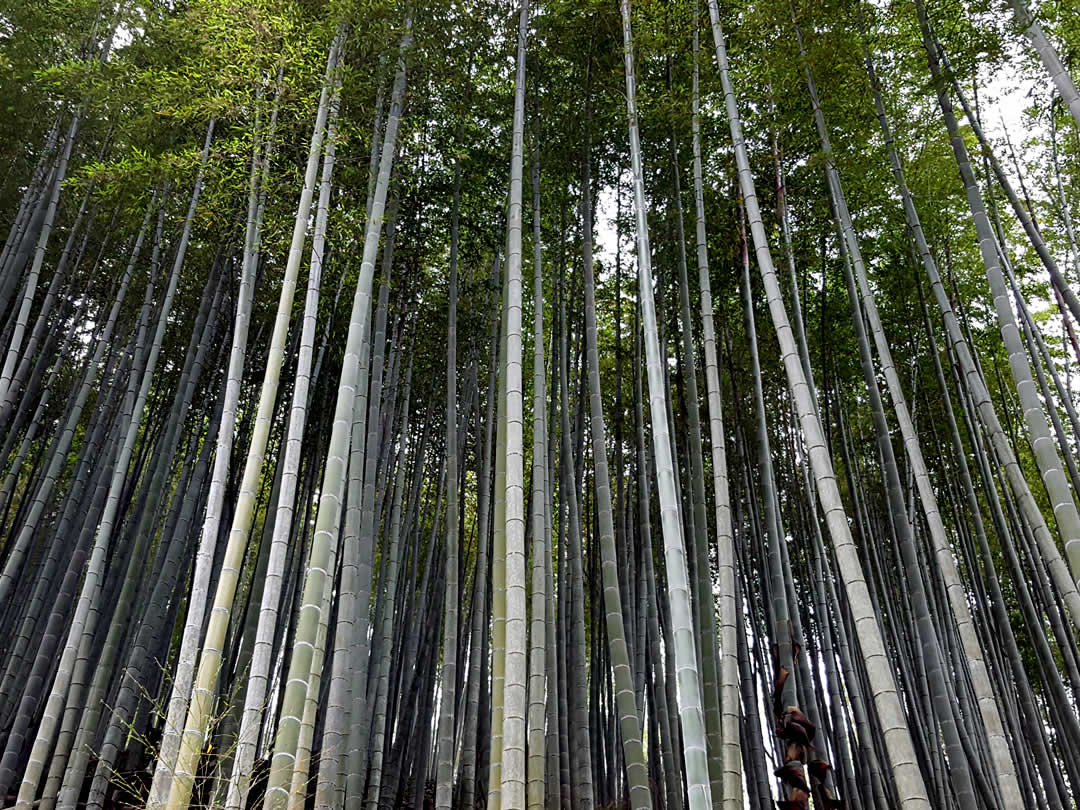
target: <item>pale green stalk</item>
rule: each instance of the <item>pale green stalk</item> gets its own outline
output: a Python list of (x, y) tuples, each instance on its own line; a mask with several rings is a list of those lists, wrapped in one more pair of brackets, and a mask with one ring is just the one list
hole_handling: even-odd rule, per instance
[[(169, 790), (165, 804), (168, 810), (184, 810), (188, 805), (213, 712), (224, 645), (252, 524), (277, 392), (300, 263), (302, 258), (316, 177), (328, 113), (332, 74), (337, 62), (341, 42), (337, 38), (331, 47), (308, 157), (303, 187), (298, 207), (263, 379), (253, 430), (213, 604)], [(152, 795), (149, 807), (154, 808)]]
[(738, 621), (735, 592), (735, 550), (731, 515), (721, 390), (718, 364), (706, 236), (700, 122), (699, 67), (699, 33), (695, 25), (693, 45), (694, 51), (692, 127), (696, 247), (710, 438), (714, 500), (718, 579), (720, 648), (719, 686), (721, 783), (719, 796), (713, 796), (714, 802), (721, 801), (724, 810), (739, 810), (742, 806), (742, 757), (740, 735), (740, 705), (737, 643)]
[(505, 636), (500, 804), (506, 810), (521, 810), (525, 805), (526, 759), (526, 595), (524, 475), (522, 361), (522, 206), (525, 64), (530, 2), (522, 0), (519, 12), (516, 75), (509, 198), (506, 285), (506, 362), (503, 370), (506, 378), (505, 407), (506, 432), (505, 515)]
[(653, 290), (648, 221), (638, 124), (630, 1), (621, 0), (628, 120), (637, 236), (639, 293), (643, 327), (651, 420), (673, 637), (678, 709), (681, 721), (687, 793), (691, 810), (710, 810), (712, 802), (702, 701), (684, 536), (680, 515), (667, 405), (667, 387), (664, 376), (665, 361), (661, 355)]

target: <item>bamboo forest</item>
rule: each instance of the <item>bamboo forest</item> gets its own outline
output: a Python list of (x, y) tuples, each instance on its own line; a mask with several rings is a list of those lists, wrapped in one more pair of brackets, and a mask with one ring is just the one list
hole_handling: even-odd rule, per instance
[(1057, 0), (0, 0), (0, 809), (30, 810), (1055, 810), (1080, 806), (1080, 5)]

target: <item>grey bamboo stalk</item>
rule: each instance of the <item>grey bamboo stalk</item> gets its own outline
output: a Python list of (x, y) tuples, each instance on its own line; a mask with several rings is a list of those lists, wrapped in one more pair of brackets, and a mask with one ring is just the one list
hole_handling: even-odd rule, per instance
[[(402, 452), (397, 461), (397, 469), (393, 486), (393, 497), (390, 511), (384, 581), (386, 585), (380, 629), (382, 646), (379, 652), (378, 667), (375, 673), (375, 693), (372, 710), (373, 728), (369, 777), (365, 793), (367, 810), (378, 810), (384, 772), (386, 740), (393, 730), (388, 712), (394, 634), (393, 627), (401, 563), (400, 541), (402, 533), (402, 505), (407, 459)], [(407, 434), (410, 375), (405, 387), (402, 436)]]
[(4, 549), (7, 557), (0, 575), (0, 604), (7, 603), (34, 534), (70, 449), (78, 422), (99, 370), (99, 366), (106, 349), (110, 346), (122, 302), (127, 291), (134, 269), (139, 258), (152, 213), (151, 201), (137, 236), (114, 303), (101, 334), (98, 338), (94, 353), (84, 372), (81, 384), (68, 412), (68, 416), (50, 451), (49, 465), (34, 495), (34, 499), (17, 535)]
[[(318, 621), (312, 646), (311, 662), (302, 712), (299, 721), (296, 739), (295, 752), (291, 757), (292, 767), (290, 783), (286, 799), (289, 810), (303, 810), (307, 798), (315, 720), (318, 709), (323, 667), (325, 661), (329, 614), (334, 591), (338, 548), (340, 541), (340, 509), (338, 519), (329, 536), (329, 550), (319, 609)], [(279, 803), (280, 797), (274, 796), (275, 804)], [(309, 562), (308, 581), (312, 569)], [(298, 614), (298, 620), (304, 616)], [(269, 804), (271, 799), (263, 803)], [(294, 642), (294, 657), (296, 647)]]
[(642, 570), (645, 581), (647, 636), (653, 674), (653, 699), (650, 704), (655, 710), (657, 722), (661, 731), (660, 749), (667, 804), (673, 810), (683, 810), (683, 798), (681, 770), (678, 766), (678, 722), (669, 710), (674, 685), (667, 680), (665, 666), (671, 659), (670, 653), (664, 662), (660, 660), (662, 630), (659, 617), (658, 586), (653, 555), (650, 507), (649, 466), (646, 453), (643, 384), (641, 369), (641, 335), (637, 325), (638, 318), (635, 312), (635, 335), (634, 372), (633, 376), (637, 499), (639, 515), (639, 542), (641, 546)]
[(718, 567), (720, 654), (720, 685), (719, 706), (721, 714), (721, 764), (722, 776), (720, 796), (713, 796), (714, 803), (719, 799), (726, 810), (741, 809), (742, 781), (742, 758), (739, 725), (739, 677), (736, 645), (735, 558), (721, 392), (717, 355), (705, 223), (700, 115), (699, 70), (699, 32), (696, 24), (693, 39), (694, 54), (692, 116), (696, 251), (697, 258), (710, 438)]
[[(143, 564), (151, 540), (152, 528), (146, 521), (153, 519), (159, 497), (150, 494), (144, 508), (144, 517), (136, 526), (135, 545), (129, 556), (127, 572), (96, 667), (75, 750), (65, 775), (65, 787), (60, 796), (60, 807), (67, 807), (74, 804), (78, 797), (89, 760), (89, 736), (95, 733), (116, 657), (136, 592), (139, 566)], [(160, 350), (187, 250), (204, 179), (214, 128), (213, 118), (208, 125), (197, 173), (181, 235), (174, 258), (169, 287), (165, 295), (154, 341), (151, 347), (154, 359)], [(117, 724), (122, 712), (114, 711), (109, 724), (115, 730), (106, 735), (95, 772), (94, 784), (87, 799), (89, 806), (98, 806), (104, 797), (104, 791), (121, 729)], [(172, 434), (162, 454), (171, 459), (180, 427), (184, 422), (194, 389), (182, 376), (182, 387), (177, 392)], [(198, 320), (191, 338), (191, 346), (201, 348), (204, 356), (208, 344), (203, 339), (204, 333)], [(168, 463), (162, 460), (151, 479), (157, 478), (158, 492)], [(216, 281), (207, 284), (203, 307), (210, 303), (206, 294), (216, 287)], [(155, 363), (148, 362), (144, 375), (152, 375)], [(145, 379), (143, 384), (149, 389), (151, 380)], [(196, 361), (189, 350), (188, 357)]]
[[(321, 739), (319, 773), (315, 795), (315, 807), (319, 810), (342, 810), (346, 799), (347, 759), (350, 727), (364, 724), (352, 693), (355, 663), (367, 659), (360, 648), (367, 643), (366, 625), (367, 609), (370, 599), (370, 567), (363, 577), (360, 573), (370, 557), (367, 546), (362, 545), (359, 537), (366, 441), (367, 395), (370, 379), (370, 326), (361, 352), (353, 405), (348, 481), (345, 486), (347, 508), (342, 525), (341, 548), (341, 568), (332, 667)], [(333, 322), (331, 317), (326, 323), (314, 375), (317, 379)], [(344, 278), (342, 273), (335, 298), (335, 312)], [(371, 298), (369, 294), (365, 317), (370, 321)]]
[(497, 252), (493, 265), (491, 286), (495, 303), (490, 319), (488, 378), (483, 440), (477, 449), (481, 460), (478, 480), (477, 515), (478, 546), (473, 591), (473, 606), (470, 619), (470, 650), (464, 725), (459, 764), (461, 788), (461, 799), (463, 806), (470, 807), (475, 805), (477, 737), (481, 711), (481, 675), (485, 670), (488, 648), (485, 642), (488, 624), (486, 612), (489, 564), (490, 517), (493, 440), (497, 391), (497, 367), (499, 355), (500, 296), (493, 291), (500, 289), (499, 278), (500, 256)]
[(953, 72), (952, 67), (941, 45), (937, 43), (936, 49), (954, 92), (982, 149), (983, 156), (1005, 194), (1015, 215), (1051, 279), (1056, 292), (1066, 303), (1074, 318), (1080, 321), (1080, 303), (1051, 254), (1031, 214), (1021, 202), (982, 128), (976, 111), (973, 111), (969, 102)]
[[(391, 200), (383, 267), (372, 345), (373, 349), (369, 376), (370, 392), (357, 392), (357, 405), (368, 408), (366, 420), (367, 437), (353, 436), (354, 443), (365, 441), (364, 459), (362, 512), (352, 516), (352, 520), (359, 518), (359, 540), (365, 545), (361, 550), (357, 576), (361, 583), (358, 605), (358, 643), (353, 653), (360, 656), (352, 680), (352, 713), (348, 760), (346, 766), (346, 807), (360, 807), (365, 803), (364, 780), (370, 754), (369, 730), (373, 722), (377, 722), (377, 698), (366, 694), (369, 660), (376, 650), (367, 646), (368, 602), (371, 586), (371, 566), (376, 528), (376, 474), (380, 463), (379, 434), (383, 392), (383, 360), (388, 290), (396, 215), (396, 196)], [(368, 256), (368, 239), (372, 239), (370, 259), (362, 268), (367, 300), (353, 305), (371, 307), (371, 287), (390, 178), (395, 145), (403, 107), (407, 76), (404, 56), (411, 43), (411, 20), (406, 18), (406, 32), (401, 42), (401, 54), (391, 93), (391, 100), (377, 181), (372, 190), (372, 222), (379, 224), (375, 233), (366, 233), (364, 257)], [(376, 618), (374, 629), (375, 641), (384, 629)], [(383, 471), (388, 480), (392, 474), (392, 463)], [(377, 802), (378, 787), (373, 790)], [(345, 524), (350, 527), (349, 514)], [(378, 750), (380, 766), (382, 753)], [(381, 658), (375, 664), (382, 666)]]
[[(85, 630), (87, 614), (100, 612), (107, 555), (120, 513), (121, 498), (141, 426), (154, 372), (161, 348), (180, 274), (180, 265), (174, 263), (162, 301), (161, 310), (145, 360), (140, 358), (142, 330), (132, 369), (132, 380), (139, 378), (140, 382), (131, 413), (125, 427), (125, 434), (96, 533), (93, 547), (63, 656), (73, 658), (81, 645), (80, 637)], [(29, 767), (20, 788), (17, 806), (28, 806), (33, 801), (41, 774), (40, 769), (32, 773)], [(57, 677), (48, 702), (59, 707), (68, 704), (69, 679)], [(49, 747), (51, 733), (43, 722), (34, 746), (35, 751), (44, 753)], [(151, 278), (155, 272), (161, 237), (162, 208), (160, 212), (151, 269)], [(111, 668), (110, 651), (114, 653), (117, 641), (112, 632), (112, 645), (106, 638), (106, 668)], [(73, 772), (85, 771), (82, 750), (77, 750)], [(91, 704), (88, 709), (95, 728), (98, 706)], [(132, 582), (130, 577), (124, 577), (125, 584)], [(133, 553), (139, 554), (138, 544)]]
[(491, 542), (491, 567), (492, 613), (490, 634), (491, 657), (490, 734), (488, 766), (487, 807), (491, 810), (502, 810), (500, 805), (505, 661), (506, 570), (505, 566), (506, 452), (506, 414), (505, 410), (507, 377), (504, 371), (506, 361), (507, 303), (506, 278), (504, 273), (501, 285), (496, 412), (495, 468), (492, 495), (493, 524)]
[(337, 64), (341, 38), (337, 38), (331, 47), (310, 146), (302, 193), (299, 202), (277, 311), (254, 426), (235, 509), (193, 688), (166, 805), (169, 810), (182, 810), (188, 805), (214, 704), (225, 639), (252, 521), (277, 391), (299, 267), (303, 252), (319, 158), (326, 127), (332, 76)]
[(259, 140), (259, 119), (256, 113), (252, 162), (250, 170), (244, 245), (239, 282), (236, 291), (236, 307), (224, 393), (224, 401), (199, 544), (197, 549), (185, 623), (172, 677), (172, 689), (147, 802), (147, 810), (159, 810), (167, 799), (174, 773), (198, 655), (211, 577), (210, 568), (213, 562), (224, 508), (224, 499), (231, 463), (232, 447), (250, 323), (263, 209), (259, 192), (266, 180), (277, 110), (275, 102), (264, 152)]
[(283, 571), (290, 537), (293, 529), (294, 507), (301, 452), (310, 396), (316, 325), (319, 306), (326, 234), (335, 157), (335, 124), (338, 108), (338, 90), (335, 77), (331, 93), (322, 170), (309, 267), (309, 271), (290, 414), (285, 443), (282, 473), (255, 638), (249, 669), (244, 709), (226, 803), (227, 808), (238, 808), (246, 805), (257, 742), (259, 737), (270, 669), (273, 637), (277, 625)]
[(530, 2), (522, 0), (518, 16), (517, 57), (510, 179), (506, 276), (506, 335), (507, 355), (503, 371), (506, 378), (505, 411), (506, 415), (505, 548), (506, 611), (505, 622), (505, 662), (503, 698), (500, 806), (506, 810), (519, 810), (525, 806), (526, 755), (527, 661), (525, 533), (522, 362), (522, 209), (524, 108), (526, 53)]
[[(753, 291), (750, 274), (749, 247), (745, 226), (744, 204), (739, 200), (739, 251), (742, 274), (742, 289), (754, 408), (754, 420), (758, 465), (760, 472), (761, 510), (763, 527), (756, 535), (761, 540), (762, 574), (766, 584), (761, 596), (767, 607), (766, 615), (773, 639), (773, 668), (786, 670), (791, 674), (782, 684), (777, 699), (782, 709), (800, 703), (796, 687), (799, 674), (794, 659), (795, 630), (797, 605), (790, 604), (785, 585), (783, 546), (786, 542), (776, 492), (777, 485), (772, 459), (758, 347)], [(803, 778), (802, 764), (798, 759), (793, 766), (785, 757), (785, 766), (796, 769), (799, 777)], [(788, 795), (786, 787), (781, 795)]]
[[(94, 608), (104, 570), (105, 547), (95, 543), (96, 559), (92, 557), (83, 580), (60, 660), (23, 776), (16, 804), (27, 807), (33, 802), (64, 713), (85, 633), (88, 627), (95, 625), (98, 612)], [(18, 542), (36, 520), (34, 512), (44, 507), (44, 500), (67, 454), (78, 419), (95, 377), (104, 349), (111, 339), (118, 313), (139, 255), (157, 196), (155, 192), (148, 207), (108, 321), (84, 375), (82, 383), (52, 458), (46, 479), (39, 488), (27, 520), (24, 524)], [(8, 558), (8, 567), (19, 548), (17, 544)], [(129, 402), (134, 403), (135, 392), (129, 389)], [(133, 447), (128, 447), (128, 462)], [(135, 384), (133, 374), (129, 388)], [(0, 576), (0, 587), (5, 583)]]
[[(546, 495), (545, 518), (545, 627), (545, 670), (547, 693), (545, 749), (546, 758), (545, 767), (545, 805), (548, 810), (559, 810), (564, 789), (560, 762), (562, 746), (560, 728), (564, 690), (560, 688), (559, 671), (558, 628), (556, 620), (553, 552), (554, 488), (554, 420), (549, 409), (545, 448), (544, 467)], [(552, 335), (552, 374), (554, 378), (554, 339)], [(554, 408), (554, 396), (549, 407)]]
[[(306, 304), (304, 313), (294, 392), (283, 453), (281, 479), (267, 564), (255, 640), (247, 676), (248, 681), (225, 805), (231, 810), (245, 806), (265, 702), (266, 686), (280, 595), (285, 556), (292, 526), (291, 520), (299, 465), (303, 425), (308, 401), (297, 394), (310, 384), (310, 352), (305, 352), (304, 337), (308, 331), (309, 312)], [(312, 278), (309, 274), (309, 298)]]
[[(962, 584), (914, 424), (868, 279), (844, 196), (831, 159), (828, 164), (837, 190), (837, 206), (845, 241), (852, 256), (856, 279), (872, 336), (893, 404), (906, 452), (911, 464), (923, 511), (926, 518), (935, 559), (940, 569), (970, 672), (981, 717), (986, 730), (994, 772), (1005, 807), (1018, 807), (1022, 802), (1015, 768), (980, 644), (975, 629), (967, 595)], [(868, 48), (865, 58), (874, 93), (875, 105), (879, 120), (886, 121), (880, 89)]]
[[(114, 301), (98, 339), (94, 354), (91, 358), (83, 375), (83, 379), (75, 399), (75, 404), (61, 435), (61, 447), (70, 447), (70, 435), (74, 433), (75, 428), (81, 408), (80, 401), (84, 404), (96, 379), (99, 365), (106, 346), (110, 344), (120, 310), (127, 293), (134, 267), (135, 261), (129, 262), (116, 293)], [(21, 749), (17, 752), (11, 744), (17, 741), (21, 742), (21, 737), (28, 729), (30, 718), (20, 712), (20, 719), (15, 727), (9, 730), (9, 736), (0, 765), (0, 783), (8, 783), (17, 775), (17, 764)], [(62, 710), (62, 704), (56, 702), (51, 716), (47, 710), (40, 723), (59, 722), (57, 713)], [(41, 491), (46, 482), (41, 487), (30, 510), (45, 508)], [(70, 678), (70, 671), (61, 666), (57, 673), (57, 678)], [(56, 460), (56, 470), (51, 470), (54, 477), (58, 472), (61, 460)], [(80, 556), (78, 552), (72, 555), (74, 560), (79, 556), (85, 559), (85, 549)], [(24, 773), (25, 775), (33, 765), (33, 756)], [(74, 596), (75, 590), (73, 586), (69, 595)], [(61, 594), (69, 593), (66, 589), (61, 588)], [(65, 459), (68, 451), (64, 449), (63, 455)], [(48, 648), (39, 647), (39, 653)], [(136, 260), (139, 252), (133, 251)], [(4, 581), (0, 577), (0, 585)], [(107, 452), (104, 457), (109, 458)]]
[(712, 806), (706, 739), (685, 549), (679, 511), (666, 401), (667, 388), (657, 329), (643, 172), (639, 139), (630, 1), (621, 0), (629, 132), (637, 235), (639, 291), (643, 325), (650, 409), (669, 597), (671, 606), (678, 707), (681, 722), (688, 799), (691, 810), (709, 810)]
[(1028, 8), (1024, 0), (1012, 0), (1014, 19), (1024, 35), (1028, 38), (1061, 97), (1069, 109), (1079, 129), (1080, 127), (1080, 94), (1072, 77), (1055, 50), (1038, 21)]
[(611, 667), (614, 673), (616, 705), (631, 808), (642, 810), (651, 807), (652, 801), (642, 742), (640, 711), (636, 701), (621, 602), (607, 446), (600, 378), (592, 235), (593, 230), (591, 188), (590, 120), (591, 106), (586, 107), (586, 142), (582, 188), (582, 207), (585, 338), (589, 389), (589, 409), (594, 473), (604, 610)]
[[(362, 548), (358, 577), (361, 583), (359, 595), (360, 604), (367, 605), (370, 601), (376, 529), (376, 481), (381, 462), (390, 463), (390, 456), (379, 442), (383, 413), (391, 410), (390, 396), (384, 405), (384, 359), (386, 339), (386, 325), (392, 265), (391, 252), (395, 238), (396, 218), (396, 195), (390, 199), (386, 228), (387, 233), (371, 353), (368, 391), (358, 391), (356, 407), (365, 409), (364, 469), (355, 471), (362, 476), (361, 484), (363, 488), (359, 515), (352, 514), (353, 522), (359, 517), (358, 530)], [(364, 798), (363, 781), (366, 775), (370, 753), (369, 740), (374, 696), (367, 693), (370, 664), (378, 635), (369, 646), (367, 639), (370, 611), (366, 609), (359, 612), (359, 626), (355, 629), (363, 646), (357, 646), (355, 654), (359, 659), (352, 675), (353, 702), (349, 753), (346, 778), (346, 803), (350, 810), (362, 807)], [(380, 615), (376, 614), (374, 629), (378, 634), (382, 628)], [(346, 517), (346, 529), (351, 531), (350, 510)], [(357, 432), (356, 442), (361, 438)]]
[(542, 810), (545, 806), (545, 773), (547, 753), (545, 731), (546, 706), (553, 693), (546, 680), (548, 580), (546, 567), (550, 561), (550, 534), (547, 474), (548, 457), (547, 446), (544, 334), (544, 311), (540, 203), (539, 132), (534, 132), (531, 164), (533, 243), (533, 391), (532, 414), (533, 431), (532, 466), (532, 588), (531, 593), (529, 639), (527, 804), (530, 810)]
[(22, 346), (37, 286), (55, 219), (61, 191), (81, 117), (77, 113), (73, 118), (68, 131), (63, 150), (58, 160), (32, 263), (24, 288), (23, 298), (15, 321), (14, 328), (0, 376), (0, 399), (5, 400), (12, 398), (12, 379)]
[(441, 698), (437, 732), (438, 752), (435, 805), (437, 810), (449, 810), (453, 800), (455, 707), (457, 702), (458, 628), (460, 594), (459, 571), (458, 437), (457, 354), (458, 261), (461, 185), (461, 167), (459, 159), (455, 166), (450, 231), (446, 379), (446, 580), (443, 596), (443, 625), (442, 666), (439, 685)]
[[(559, 467), (561, 471), (560, 500), (566, 504), (564, 537), (565, 559), (559, 570), (566, 572), (560, 581), (567, 583), (559, 604), (568, 603), (563, 610), (567, 639), (566, 672), (584, 672), (586, 665), (586, 645), (584, 611), (584, 577), (582, 561), (582, 540), (575, 453), (572, 438), (580, 433), (572, 430), (569, 379), (570, 357), (569, 331), (566, 304), (569, 294), (566, 290), (565, 267), (563, 263), (560, 283), (558, 332), (560, 336), (558, 390), (561, 426), (560, 437), (561, 446)], [(592, 763), (589, 755), (592, 747), (586, 678), (563, 679), (567, 686), (567, 709), (568, 789), (571, 797), (584, 810), (591, 810), (594, 804)], [(579, 401), (576, 406), (577, 413), (581, 413), (583, 403)]]
[(721, 745), (721, 722), (718, 687), (714, 588), (709, 557), (709, 534), (706, 515), (705, 479), (697, 372), (692, 326), (679, 160), (677, 143), (673, 135), (670, 141), (677, 250), (680, 341), (685, 395), (688, 405), (685, 410), (688, 430), (686, 441), (689, 458), (691, 520), (688, 538), (692, 543), (693, 575), (697, 596), (693, 601), (699, 645), (699, 665), (701, 669), (703, 706), (709, 752), (708, 757), (713, 806), (719, 810), (722, 800), (722, 773), (719, 749)]
[[(968, 155), (967, 149), (960, 135), (952, 105), (942, 80), (941, 68), (924, 6), (917, 0), (916, 6), (932, 76), (937, 84), (937, 95), (957, 164), (967, 195), (968, 203), (976, 229), (980, 251), (990, 287), (999, 326), (1009, 359), (1009, 365), (1023, 410), (1025, 422), (1038, 468), (1050, 499), (1073, 579), (1080, 579), (1080, 516), (1064, 473), (1032, 376), (1031, 370), (1012, 308), (1008, 289), (997, 253), (997, 244)], [(1073, 613), (1073, 624), (1080, 623), (1080, 615)], [(1047, 555), (1047, 563), (1051, 563), (1054, 557)]]
[(849, 602), (890, 761), (900, 807), (906, 810), (929, 808), (930, 804), (879, 627), (862, 568), (843, 506), (821, 424), (810, 398), (808, 386), (783, 303), (755, 191), (737, 105), (730, 80), (726, 48), (716, 0), (708, 0), (717, 60), (732, 139), (735, 148), (739, 179), (770, 311), (779, 342), (783, 361), (817, 484), (822, 510), (832, 537), (840, 574)]

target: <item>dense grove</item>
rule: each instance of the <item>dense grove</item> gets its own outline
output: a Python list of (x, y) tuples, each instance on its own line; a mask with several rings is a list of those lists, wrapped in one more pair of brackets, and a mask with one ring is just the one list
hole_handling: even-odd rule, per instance
[(1072, 61), (1080, 46), (1080, 15), (1061, 0), (750, 0), (519, 0), (0, 0), (0, 744), (0, 807), (20, 810), (263, 809), (710, 810), (1004, 810), (1076, 807), (1080, 790), (1080, 377), (1080, 248), (1080, 104)]

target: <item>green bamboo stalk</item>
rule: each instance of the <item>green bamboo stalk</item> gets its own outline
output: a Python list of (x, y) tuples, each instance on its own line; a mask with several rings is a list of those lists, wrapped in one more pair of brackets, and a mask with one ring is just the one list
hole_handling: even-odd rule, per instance
[(628, 115), (638, 249), (639, 293), (643, 325), (650, 408), (669, 597), (671, 605), (678, 708), (682, 726), (686, 784), (690, 810), (709, 810), (712, 806), (705, 727), (697, 659), (686, 552), (683, 539), (666, 401), (667, 386), (664, 380), (664, 368), (657, 331), (645, 193), (639, 138), (630, 0), (621, 0)]

